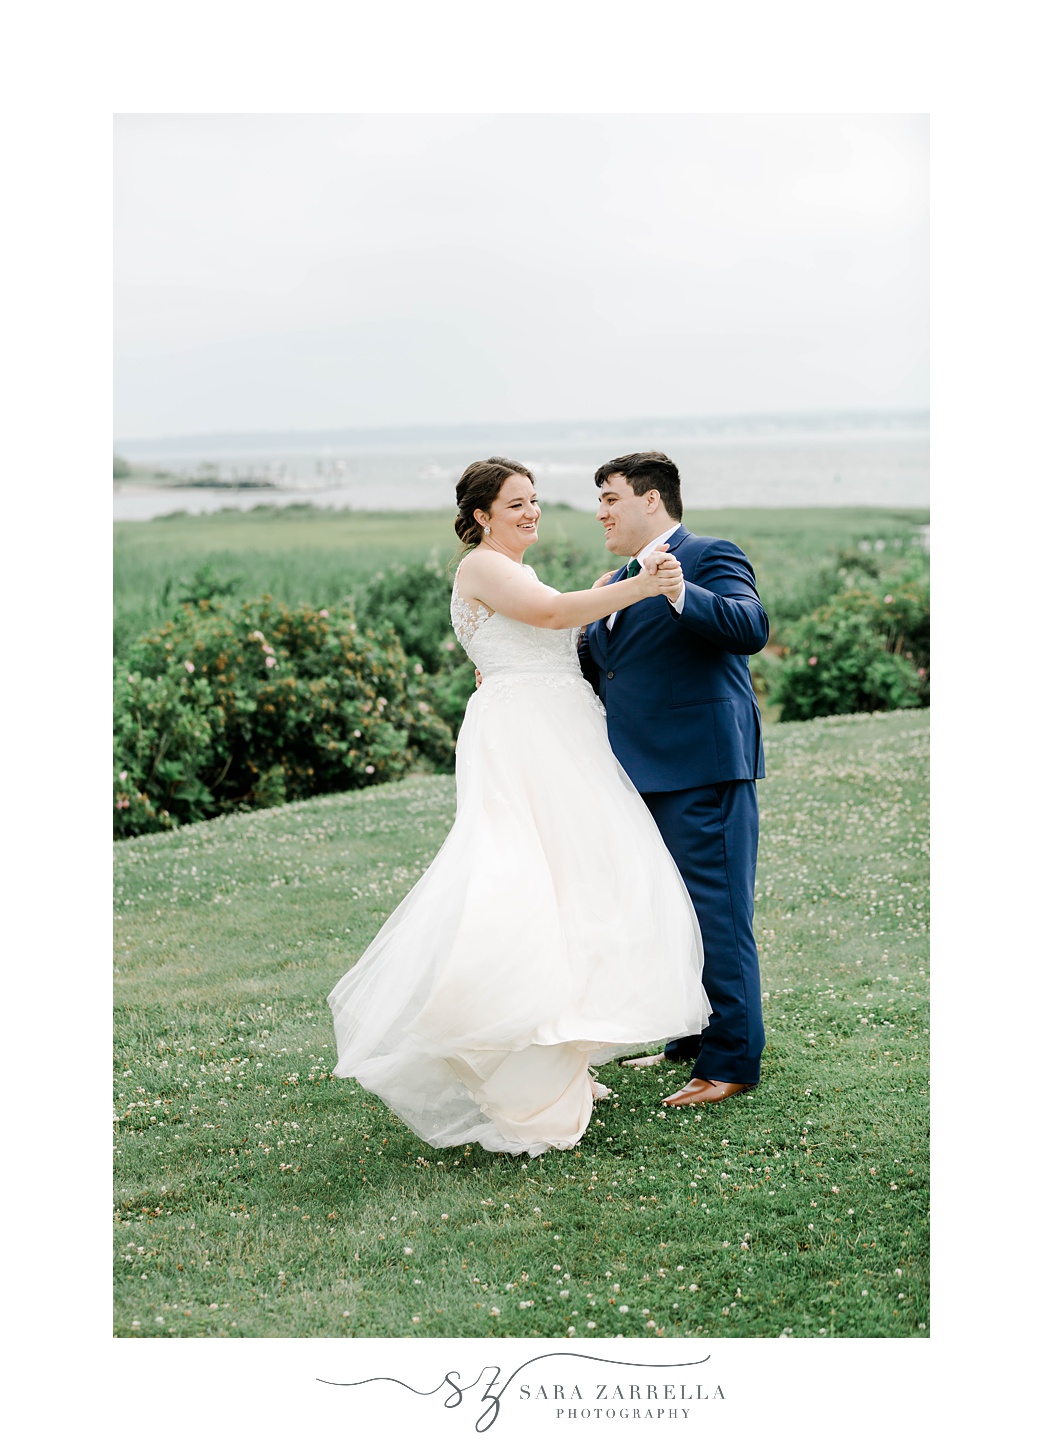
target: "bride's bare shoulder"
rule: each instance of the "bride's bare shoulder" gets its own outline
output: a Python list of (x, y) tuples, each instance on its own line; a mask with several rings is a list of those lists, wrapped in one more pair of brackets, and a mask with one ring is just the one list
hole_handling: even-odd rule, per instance
[(494, 551), (478, 548), (469, 553), (460, 563), (456, 576), (457, 591), (462, 595), (480, 599), (483, 587), (521, 577), (530, 577), (530, 572), (523, 566)]

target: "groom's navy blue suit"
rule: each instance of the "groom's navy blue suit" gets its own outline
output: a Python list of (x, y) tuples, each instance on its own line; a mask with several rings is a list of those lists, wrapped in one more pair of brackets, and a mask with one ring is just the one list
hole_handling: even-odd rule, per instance
[[(713, 1013), (703, 1035), (666, 1044), (667, 1058), (692, 1063), (692, 1077), (751, 1084), (758, 1082), (764, 1041), (758, 959), (752, 928), (758, 825), (755, 779), (765, 775), (761, 723), (746, 657), (765, 646), (770, 630), (749, 560), (733, 543), (694, 535), (679, 525), (668, 541), (669, 552), (680, 562), (685, 580), (683, 607), (679, 614), (664, 596), (646, 599), (619, 612), (611, 629), (603, 619), (589, 626), (579, 649), (583, 671), (605, 704), (610, 743), (618, 760), (645, 800), (686, 883), (701, 926), (705, 956), (703, 980)], [(612, 581), (625, 576), (625, 564)]]

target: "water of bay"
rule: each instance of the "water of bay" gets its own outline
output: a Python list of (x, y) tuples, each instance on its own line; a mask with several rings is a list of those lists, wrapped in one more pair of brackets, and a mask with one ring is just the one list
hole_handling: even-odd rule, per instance
[(882, 414), (844, 418), (831, 415), (722, 420), (635, 421), (623, 424), (478, 427), (371, 437), (357, 433), (118, 443), (115, 449), (138, 469), (162, 470), (182, 484), (123, 481), (113, 490), (116, 520), (143, 520), (179, 511), (194, 513), (269, 505), (310, 504), (322, 507), (396, 511), (453, 507), (455, 480), (471, 460), (500, 453), (531, 467), (542, 500), (591, 510), (595, 507), (594, 470), (609, 458), (640, 449), (661, 449), (679, 465), (685, 502), (692, 508), (777, 508), (851, 505), (926, 508), (929, 502), (929, 438), (926, 415)]

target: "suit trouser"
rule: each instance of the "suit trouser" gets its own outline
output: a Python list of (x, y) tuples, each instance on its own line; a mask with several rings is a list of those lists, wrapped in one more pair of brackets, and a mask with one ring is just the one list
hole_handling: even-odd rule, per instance
[(641, 793), (688, 888), (700, 925), (704, 950), (703, 982), (713, 1013), (703, 1034), (670, 1042), (665, 1049), (668, 1060), (692, 1063), (692, 1076), (727, 1082), (758, 1083), (764, 1040), (758, 955), (752, 927), (759, 820), (755, 782), (741, 779), (675, 792)]

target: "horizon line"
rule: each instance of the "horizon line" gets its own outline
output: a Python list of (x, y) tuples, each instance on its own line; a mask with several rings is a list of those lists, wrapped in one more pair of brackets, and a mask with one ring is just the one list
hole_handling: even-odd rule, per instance
[(915, 407), (854, 406), (783, 409), (754, 409), (700, 414), (640, 415), (606, 418), (570, 417), (480, 422), (385, 424), (283, 428), (244, 428), (150, 435), (114, 436), (114, 444), (128, 446), (243, 439), (284, 439), (319, 438), (336, 439), (389, 434), (430, 436), (434, 433), (525, 430), (541, 428), (619, 428), (764, 420), (907, 416), (930, 419), (929, 405)]

